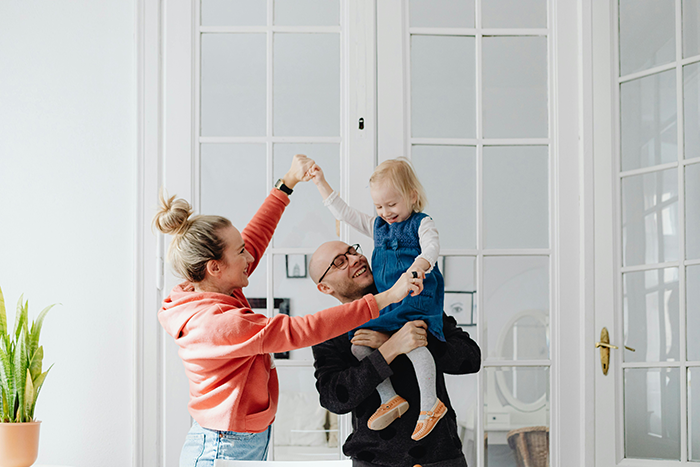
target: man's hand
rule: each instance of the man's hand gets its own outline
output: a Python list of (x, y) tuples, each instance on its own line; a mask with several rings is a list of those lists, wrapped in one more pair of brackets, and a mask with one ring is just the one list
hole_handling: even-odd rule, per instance
[(427, 346), (427, 325), (423, 320), (418, 320), (407, 323), (380, 346), (378, 350), (383, 356), (387, 363), (391, 363), (398, 355), (407, 353), (419, 347)]
[(386, 342), (390, 337), (389, 335), (384, 333), (367, 329), (361, 329), (356, 331), (352, 340), (351, 339), (351, 343), (355, 345), (369, 347), (374, 349), (378, 348)]
[(286, 186), (287, 186), (292, 190), (296, 184), (301, 181), (307, 181), (311, 179), (307, 174), (309, 170), (315, 163), (313, 160), (302, 154), (298, 154), (294, 156), (291, 166), (289, 170), (282, 179)]

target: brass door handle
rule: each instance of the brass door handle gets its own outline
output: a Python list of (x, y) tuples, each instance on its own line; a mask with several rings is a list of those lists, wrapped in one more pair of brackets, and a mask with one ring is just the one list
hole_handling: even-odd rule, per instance
[[(609, 361), (610, 349), (618, 349), (620, 348), (609, 343), (609, 334), (607, 328), (603, 327), (601, 331), (600, 341), (596, 343), (595, 347), (600, 348), (601, 362), (602, 370), (604, 375), (607, 375), (609, 367)], [(635, 352), (635, 349), (627, 346), (623, 346), (628, 350)]]
[[(597, 342), (595, 346), (596, 348), (603, 347), (614, 349), (620, 349), (617, 346), (606, 343), (601, 342)], [(637, 350), (628, 346), (624, 346), (624, 348), (630, 351), (634, 352)]]

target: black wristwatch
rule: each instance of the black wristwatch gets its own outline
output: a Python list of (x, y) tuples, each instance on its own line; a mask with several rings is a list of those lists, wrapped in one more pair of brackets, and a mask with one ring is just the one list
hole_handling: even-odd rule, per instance
[(290, 188), (286, 185), (284, 183), (282, 179), (278, 179), (274, 186), (276, 188), (280, 190), (288, 195), (290, 195), (293, 193), (293, 189)]

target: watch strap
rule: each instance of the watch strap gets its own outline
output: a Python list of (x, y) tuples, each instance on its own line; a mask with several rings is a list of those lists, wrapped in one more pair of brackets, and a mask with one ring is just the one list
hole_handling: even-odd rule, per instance
[(293, 189), (290, 188), (286, 185), (284, 183), (282, 179), (278, 179), (276, 183), (275, 184), (275, 188), (276, 188), (285, 193), (290, 196), (293, 192)]

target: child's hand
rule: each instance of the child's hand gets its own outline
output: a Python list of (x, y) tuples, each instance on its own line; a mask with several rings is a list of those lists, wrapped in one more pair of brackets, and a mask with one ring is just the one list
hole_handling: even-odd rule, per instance
[(311, 180), (317, 185), (325, 181), (325, 176), (322, 169), (318, 165), (314, 163), (314, 165), (309, 169), (304, 176)]

